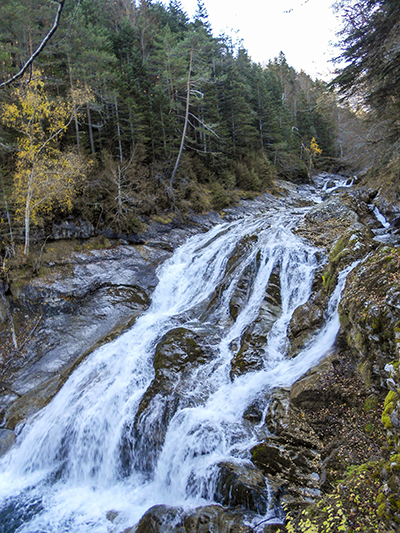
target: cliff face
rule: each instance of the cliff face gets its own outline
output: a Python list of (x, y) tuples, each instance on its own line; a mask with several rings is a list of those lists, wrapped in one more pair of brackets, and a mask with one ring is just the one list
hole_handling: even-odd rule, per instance
[[(311, 326), (320, 315), (321, 304), (335, 285), (338, 272), (348, 264), (359, 261), (348, 276), (339, 306), (340, 321), (341, 325), (334, 353), (291, 387), (289, 405), (298, 409), (301, 418), (319, 438), (321, 476), (320, 483), (321, 497), (302, 515), (297, 514), (299, 502), (290, 502), (293, 511), (289, 514), (288, 527), (290, 531), (324, 531), (328, 522), (330, 531), (398, 531), (400, 522), (399, 442), (400, 438), (400, 286), (399, 281), (400, 249), (395, 222), (386, 235), (369, 216), (372, 191), (359, 190), (333, 199), (357, 213), (357, 222), (347, 227), (340, 218), (328, 217), (312, 227), (310, 221), (316, 214), (306, 217), (306, 224), (299, 230), (317, 243), (324, 244), (330, 251), (328, 262), (322, 272), (322, 281), (308, 303), (297, 310), (292, 320), (290, 335), (294, 349), (312, 330)], [(387, 215), (396, 220), (398, 208), (385, 201)], [(328, 242), (326, 226), (333, 228), (334, 242)], [(315, 211), (320, 214), (325, 211), (322, 203)], [(351, 217), (348, 211), (346, 217), (350, 223)]]
[[(262, 426), (260, 442), (250, 450), (252, 463), (243, 468), (227, 462), (221, 463), (215, 498), (218, 504), (191, 511), (161, 506), (149, 510), (134, 531), (148, 531), (149, 526), (165, 531), (191, 531), (206, 521), (211, 532), (232, 531), (253, 531), (241, 518), (243, 510), (265, 514), (270, 503), (265, 496), (265, 478), (272, 490), (272, 501), (279, 507), (282, 503), (288, 513), (288, 531), (326, 531), (324, 523), (329, 521), (331, 531), (397, 531), (399, 526), (400, 410), (400, 250), (396, 227), (384, 229), (374, 215), (371, 206), (378, 192), (360, 189), (352, 192), (347, 189), (312, 208), (295, 232), (326, 252), (327, 260), (321, 262), (309, 300), (295, 310), (288, 332), (288, 357), (296, 358), (324, 321), (324, 311), (342, 270), (351, 267), (339, 306), (341, 329), (331, 354), (288, 389), (276, 388), (263, 402), (252, 405), (243, 415), (248, 424), (260, 424), (267, 403), (270, 407)], [(44, 261), (45, 274), (29, 282), (12, 286), (11, 304), (15, 316), (27, 321), (27, 341), (19, 355), (11, 353), (4, 342), (1, 393), (0, 455), (14, 442), (14, 430), (54, 396), (75, 366), (97, 345), (108, 340), (130, 325), (148, 305), (150, 294), (156, 283), (156, 269), (189, 234), (206, 229), (221, 219), (216, 216), (199, 220), (189, 228), (171, 228), (163, 236), (156, 232), (141, 245), (131, 246), (125, 244), (75, 253), (63, 259)], [(132, 431), (140, 437), (141, 425), (155, 394), (173, 396), (170, 404), (166, 403), (162, 421), (171, 419), (177, 404), (186, 396), (180, 376), (209, 358), (200, 338), (179, 327), (161, 340), (156, 352), (154, 381), (143, 398)], [(281, 311), (279, 276), (274, 271), (257, 320), (246, 331), (231, 365), (231, 380), (261, 367), (260, 352), (272, 323)], [(253, 274), (249, 267), (231, 298), (229, 320), (235, 320), (245, 300), (246, 287)], [(292, 207), (305, 205), (295, 186), (289, 186)], [(265, 198), (259, 205), (249, 203), (228, 214), (232, 218), (266, 203)], [(396, 221), (398, 207), (385, 202), (386, 216)], [(157, 434), (160, 447), (164, 436), (161, 430)], [(170, 526), (173, 521), (179, 521), (181, 529)], [(267, 525), (265, 531), (280, 527)]]

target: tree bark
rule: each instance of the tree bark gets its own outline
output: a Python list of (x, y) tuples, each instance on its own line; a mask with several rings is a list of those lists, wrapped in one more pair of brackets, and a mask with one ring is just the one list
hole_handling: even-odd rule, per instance
[(70, 57), (68, 54), (68, 63), (70, 80), (71, 94), (73, 98), (73, 116), (75, 124), (75, 128), (77, 145), (78, 152), (80, 152), (81, 151), (80, 146), (80, 142), (79, 125), (77, 113), (75, 100), (73, 96), (73, 84), (72, 71), (70, 61)]
[(172, 189), (173, 184), (179, 164), (182, 153), (184, 146), (187, 128), (189, 115), (190, 101), (190, 91), (191, 75), (193, 56), (193, 49), (191, 49), (190, 54), (190, 60), (188, 74), (187, 85), (186, 109), (184, 127), (181, 140), (180, 148), (176, 162), (172, 174), (170, 182), (170, 188)]
[(0, 84), (0, 89), (9, 85), (15, 81), (23, 76), (26, 71), (33, 63), (36, 58), (43, 50), (52, 36), (58, 28), (61, 16), (62, 11), (66, 0), (58, 0), (58, 4), (59, 4), (53, 24), (52, 28), (50, 30), (46, 35), (36, 50), (31, 55), (17, 74), (16, 74), (11, 78), (1, 83)]
[(121, 131), (119, 118), (119, 114), (117, 97), (115, 95), (115, 108), (116, 120), (117, 132), (119, 151), (119, 155), (120, 163), (124, 162), (123, 161), (123, 152), (122, 148)]
[(88, 123), (89, 137), (91, 149), (91, 152), (94, 156), (95, 154), (95, 148), (94, 143), (93, 130), (91, 118), (90, 108), (89, 103), (86, 104), (87, 110)]

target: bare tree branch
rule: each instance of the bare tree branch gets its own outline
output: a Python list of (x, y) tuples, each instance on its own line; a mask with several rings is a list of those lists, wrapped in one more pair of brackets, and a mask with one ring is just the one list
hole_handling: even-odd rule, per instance
[(20, 71), (11, 78), (1, 83), (0, 84), (0, 89), (9, 85), (18, 79), (23, 76), (26, 71), (36, 58), (43, 50), (48, 42), (52, 36), (56, 31), (59, 25), (60, 20), (62, 11), (64, 7), (66, 0), (57, 0), (58, 6), (55, 18), (52, 27), (42, 41), (36, 50), (32, 54), (23, 66)]

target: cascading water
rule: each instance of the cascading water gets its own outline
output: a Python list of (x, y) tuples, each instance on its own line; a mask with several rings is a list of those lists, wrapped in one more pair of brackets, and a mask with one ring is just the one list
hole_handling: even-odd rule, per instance
[[(137, 522), (146, 510), (156, 504), (198, 506), (213, 502), (219, 463), (226, 461), (245, 462), (249, 460), (249, 449), (258, 442), (257, 429), (243, 423), (243, 413), (254, 400), (276, 386), (289, 386), (330, 350), (339, 327), (336, 309), (344, 279), (342, 275), (327, 312), (325, 327), (302, 353), (293, 359), (285, 359), (287, 326), (294, 310), (309, 298), (315, 271), (319, 263), (317, 250), (294, 235), (290, 230), (305, 213), (305, 208), (289, 212), (277, 209), (231, 223), (222, 224), (205, 234), (194, 236), (162, 266), (150, 308), (136, 322), (132, 329), (114, 341), (98, 349), (79, 366), (50, 404), (23, 428), (14, 447), (2, 460), (0, 466), (0, 529), (1, 533), (22, 532), (92, 532), (121, 531)], [(155, 376), (153, 360), (157, 345), (168, 332), (182, 327), (200, 337), (208, 356), (200, 365), (188, 365), (178, 395), (174, 389), (174, 409), (162, 434), (155, 435), (165, 417), (165, 393), (156, 392), (139, 417), (143, 399)], [(231, 360), (237, 354), (243, 333), (257, 318), (273, 272), (279, 272), (281, 309), (269, 331), (262, 355), (263, 367), (233, 378), (231, 374)], [(245, 272), (250, 272), (241, 307), (234, 321), (228, 308)], [(112, 526), (105, 516), (110, 509), (119, 513)], [(138, 420), (141, 424), (139, 433), (133, 429)], [(151, 458), (142, 457), (151, 449)]]

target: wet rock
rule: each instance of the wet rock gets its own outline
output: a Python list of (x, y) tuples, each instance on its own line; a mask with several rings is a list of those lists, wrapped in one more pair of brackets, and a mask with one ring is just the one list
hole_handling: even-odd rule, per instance
[(400, 309), (398, 305), (400, 290), (400, 282), (398, 278), (398, 273), (400, 262), (400, 249), (396, 247), (389, 247), (383, 246), (374, 253), (370, 255), (351, 272), (348, 278), (339, 307), (341, 323), (349, 347), (359, 359), (366, 382), (381, 388), (383, 384), (383, 369), (387, 363), (399, 357), (399, 344), (398, 333), (400, 325)]
[(111, 510), (106, 513), (106, 517), (110, 522), (114, 522), (117, 517), (118, 517), (119, 513), (120, 512), (113, 510)]
[(261, 395), (252, 402), (246, 409), (243, 414), (243, 418), (249, 422), (253, 424), (259, 424), (263, 417), (264, 412), (265, 412), (269, 405), (269, 395)]
[(251, 464), (240, 464), (229, 462), (220, 464), (215, 496), (215, 501), (226, 507), (232, 507), (241, 506), (260, 515), (264, 515), (268, 509), (268, 496), (265, 479), (261, 472)]
[(377, 219), (373, 211), (373, 198), (375, 197), (376, 191), (369, 189), (354, 189), (340, 195), (340, 201), (345, 205), (357, 213), (359, 222), (371, 229), (381, 227), (380, 223)]
[(315, 501), (321, 495), (320, 484), (320, 454), (307, 448), (303, 449), (296, 445), (288, 444), (283, 438), (272, 437), (265, 442), (254, 447), (251, 451), (254, 464), (263, 472), (275, 493), (275, 497), (278, 501), (292, 506), (296, 506)]
[(319, 363), (313, 367), (302, 377), (293, 384), (290, 390), (290, 401), (293, 406), (302, 408), (311, 409), (327, 407), (334, 401), (331, 390), (327, 391), (322, 387), (320, 386), (321, 380), (326, 373), (330, 372), (334, 369), (337, 355), (334, 353), (325, 358)]
[(329, 248), (343, 232), (358, 221), (358, 216), (356, 212), (343, 204), (339, 197), (332, 197), (312, 208), (306, 215), (303, 222), (295, 231), (295, 233), (308, 239), (316, 246), (325, 248)]
[(373, 239), (373, 233), (362, 224), (357, 223), (346, 229), (335, 243), (335, 245), (329, 255), (328, 262), (322, 277), (324, 290), (327, 295), (332, 293), (337, 283), (337, 277), (340, 271), (354, 262), (363, 258), (372, 251), (377, 248), (377, 244)]
[(11, 447), (15, 442), (15, 435), (13, 431), (8, 429), (0, 429), (0, 457), (4, 455)]
[(286, 389), (276, 389), (272, 396), (268, 412), (265, 419), (265, 423), (269, 431), (277, 437), (281, 437), (293, 444), (297, 443), (304, 448), (315, 449), (319, 449), (321, 445), (319, 438), (302, 415), (301, 411), (291, 402), (290, 395), (290, 391)]
[(386, 217), (390, 223), (397, 217), (399, 217), (400, 213), (400, 204), (396, 198), (396, 195), (384, 195), (378, 194), (374, 199), (373, 203), (376, 205), (380, 212)]
[(15, 429), (18, 424), (23, 423), (26, 419), (35, 414), (46, 405), (54, 396), (65, 382), (66, 376), (55, 375), (46, 382), (28, 392), (20, 397), (10, 405), (6, 406), (3, 412), (3, 423), (7, 429)]
[(250, 290), (255, 277), (257, 273), (258, 267), (256, 260), (250, 265), (246, 268), (238, 283), (229, 303), (229, 307), (230, 315), (234, 321), (236, 320), (241, 310), (247, 302), (250, 294)]
[(231, 371), (230, 373), (231, 379), (250, 371), (257, 371), (263, 369), (263, 354), (262, 350), (255, 350), (252, 345), (247, 343), (246, 341), (242, 340), (240, 349), (236, 355), (232, 358), (231, 363)]
[(240, 510), (228, 510), (216, 505), (210, 505), (208, 506), (200, 507), (192, 511), (188, 511), (184, 521), (185, 533), (191, 533), (195, 531), (199, 533), (253, 533), (254, 531), (250, 526), (246, 524), (246, 515)]
[(316, 328), (322, 325), (324, 318), (324, 313), (327, 301), (327, 297), (321, 290), (316, 293), (313, 293), (309, 300), (304, 304), (298, 307), (294, 312), (288, 328), (288, 338), (290, 342), (290, 349), (288, 354), (289, 358), (294, 356), (304, 347), (311, 335), (315, 332)]
[[(126, 429), (122, 451), (122, 458), (125, 469), (128, 473), (133, 459), (135, 463), (135, 467), (143, 471), (152, 470), (165, 438), (169, 423), (179, 407), (190, 405), (196, 400), (195, 392), (188, 389), (187, 374), (200, 365), (204, 364), (212, 355), (208, 349), (202, 346), (202, 338), (186, 328), (177, 328), (167, 333), (157, 345), (154, 362), (155, 376), (146, 391), (141, 401), (132, 427)], [(134, 441), (134, 450), (131, 446)]]
[(3, 301), (3, 300), (0, 299), (0, 323), (4, 323), (7, 321), (8, 317), (8, 311), (6, 306)]
[(231, 360), (231, 379), (249, 371), (259, 370), (263, 367), (265, 355), (265, 348), (268, 334), (276, 320), (278, 319), (282, 311), (282, 307), (280, 288), (279, 268), (275, 268), (270, 277), (263, 300), (260, 306), (257, 318), (253, 322), (245, 331), (242, 337), (240, 347), (238, 351)]
[(400, 228), (400, 216), (396, 216), (398, 217), (395, 217), (391, 223), (391, 226), (394, 228)]
[(336, 182), (334, 180), (330, 179), (328, 179), (328, 181), (326, 183), (326, 189), (330, 189), (331, 188), (336, 187)]
[(274, 393), (266, 419), (266, 425), (271, 435), (251, 450), (252, 461), (263, 473), (271, 484), (275, 492), (275, 497), (291, 505), (297, 505), (308, 501), (312, 501), (320, 495), (321, 463), (321, 442), (311, 427), (306, 421), (299, 410), (290, 402), (289, 391), (278, 388)]
[(183, 526), (183, 521), (184, 513), (183, 509), (176, 507), (172, 507), (165, 505), (157, 505), (150, 508), (142, 517), (136, 527), (131, 529), (138, 533), (185, 533), (185, 530)]
[(218, 505), (212, 505), (201, 507), (191, 510), (184, 510), (178, 507), (171, 507), (164, 505), (157, 505), (148, 510), (143, 516), (135, 528), (127, 530), (125, 532), (146, 533), (252, 533), (253, 529), (244, 523), (246, 517), (239, 511), (233, 511), (227, 510)]
[[(53, 243), (55, 262), (51, 266), (44, 255), (44, 274), (18, 286), (14, 285), (11, 303), (14, 319), (27, 322), (31, 316), (35, 316), (29, 341), (24, 348), (23, 357), (15, 358), (10, 367), (13, 372), (10, 387), (20, 397), (12, 412), (4, 396), (0, 397), (0, 409), (5, 407), (7, 423), (13, 426), (46, 404), (58, 390), (77, 362), (82, 360), (93, 348), (121, 333), (149, 304), (148, 294), (156, 284), (156, 266), (170, 254), (143, 247), (122, 246), (76, 253), (69, 256), (55, 256), (59, 243)], [(33, 399), (33, 390), (37, 390), (38, 402)]]

